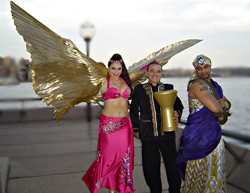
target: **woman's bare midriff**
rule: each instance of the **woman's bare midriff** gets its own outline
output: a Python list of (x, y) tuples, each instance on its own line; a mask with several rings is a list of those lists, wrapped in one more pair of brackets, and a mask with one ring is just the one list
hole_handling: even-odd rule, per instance
[(128, 115), (128, 100), (125, 99), (121, 97), (116, 99), (111, 99), (104, 102), (104, 109), (102, 110), (102, 114), (109, 117), (127, 117)]

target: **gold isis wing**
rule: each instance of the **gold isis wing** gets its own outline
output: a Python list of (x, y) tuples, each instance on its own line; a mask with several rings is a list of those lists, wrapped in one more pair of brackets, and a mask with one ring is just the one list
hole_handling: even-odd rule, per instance
[(31, 55), (30, 67), (32, 74), (32, 85), (35, 92), (47, 105), (52, 105), (54, 108), (54, 118), (59, 122), (62, 117), (77, 104), (83, 102), (97, 102), (102, 100), (101, 95), (97, 95), (103, 83), (106, 79), (108, 72), (107, 68), (96, 62), (79, 51), (77, 47), (69, 40), (61, 37), (52, 31), (18, 6), (14, 2), (10, 2), (12, 15), (16, 29), (20, 35), (22, 35), (25, 42), (27, 50)]
[[(32, 85), (35, 92), (48, 106), (51, 105), (54, 107), (54, 117), (58, 123), (64, 115), (76, 105), (82, 102), (96, 103), (102, 100), (102, 97), (99, 91), (101, 87), (106, 80), (108, 73), (108, 69), (84, 54), (77, 48), (71, 40), (61, 37), (48, 28), (13, 2), (10, 2), (12, 17), (17, 31), (23, 38), (26, 43), (27, 50), (31, 55), (31, 60), (29, 63), (30, 69), (32, 73)], [(163, 66), (168, 62), (171, 57), (203, 40), (195, 39), (191, 39), (178, 42), (165, 47), (149, 55), (145, 58), (134, 64), (128, 68), (129, 75), (132, 83), (132, 88), (148, 79), (146, 78), (146, 69), (140, 70), (155, 59)]]
[(146, 74), (146, 69), (142, 70), (141, 69), (148, 65), (151, 62), (155, 60), (163, 66), (167, 64), (170, 59), (170, 58), (184, 50), (198, 43), (203, 40), (197, 39), (189, 39), (187, 40), (183, 40), (169, 45), (164, 47), (157, 51), (150, 54), (146, 57), (138, 62), (129, 67), (128, 70), (131, 80), (132, 84), (132, 88), (133, 88), (138, 84), (139, 84), (143, 82), (147, 79)]

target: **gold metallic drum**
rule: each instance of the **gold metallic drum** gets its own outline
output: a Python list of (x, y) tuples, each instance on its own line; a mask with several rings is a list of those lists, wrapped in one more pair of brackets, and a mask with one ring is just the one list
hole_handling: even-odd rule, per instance
[(177, 93), (177, 91), (175, 90), (168, 90), (170, 91), (154, 92), (154, 97), (160, 106), (161, 107), (161, 111), (162, 123), (161, 128), (163, 132), (172, 131), (178, 130), (178, 128), (174, 122), (174, 112), (173, 108)]

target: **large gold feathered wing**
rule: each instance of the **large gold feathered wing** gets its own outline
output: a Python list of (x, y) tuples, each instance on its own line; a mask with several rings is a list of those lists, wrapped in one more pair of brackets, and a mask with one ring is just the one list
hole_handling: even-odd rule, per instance
[(52, 105), (54, 108), (54, 117), (58, 123), (62, 117), (77, 104), (83, 102), (97, 102), (102, 99), (98, 93), (103, 83), (106, 79), (108, 72), (107, 68), (96, 62), (87, 56), (80, 52), (76, 46), (71, 41), (61, 37), (52, 31), (18, 6), (14, 2), (10, 2), (12, 16), (18, 33), (23, 36), (23, 38), (26, 43), (27, 51), (30, 52), (31, 56), (30, 68), (32, 73), (32, 83), (35, 93), (48, 105)]
[(138, 84), (142, 83), (143, 82), (147, 79), (146, 75), (146, 71), (145, 69), (147, 65), (151, 62), (155, 60), (163, 66), (167, 63), (171, 57), (192, 46), (198, 43), (203, 40), (197, 39), (189, 39), (187, 40), (183, 40), (167, 46), (155, 52), (150, 54), (146, 57), (138, 62), (129, 67), (128, 70), (132, 84), (132, 88), (133, 88)]

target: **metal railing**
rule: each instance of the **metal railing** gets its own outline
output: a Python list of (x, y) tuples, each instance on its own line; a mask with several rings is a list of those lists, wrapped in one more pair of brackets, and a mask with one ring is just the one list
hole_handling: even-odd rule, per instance
[(39, 100), (43, 100), (40, 98), (6, 98), (4, 99), (0, 99), (0, 102), (19, 102), (32, 101), (36, 101), (34, 100), (38, 101)]
[[(0, 103), (3, 102), (1, 103), (8, 102), (21, 102), (21, 108), (20, 112), (21, 116), (25, 116), (26, 113), (24, 109), (24, 104), (25, 102), (36, 101), (40, 101), (43, 99), (39, 98), (6, 98), (4, 99), (0, 99)], [(0, 116), (3, 112), (1, 111), (3, 111), (0, 107)]]
[[(222, 135), (225, 136), (240, 140), (240, 141), (244, 141), (245, 142), (250, 143), (250, 136), (248, 135), (246, 135), (238, 133), (235, 132), (222, 129)], [(181, 119), (180, 124), (187, 125), (187, 121), (183, 119)]]
[[(249, 143), (250, 143), (250, 136), (248, 135), (246, 135), (230, 131), (229, 131), (222, 129), (222, 135), (225, 136), (235, 139)], [(242, 162), (242, 160), (237, 154), (224, 139), (225, 148), (231, 153), (232, 157), (233, 156), (237, 162)], [(186, 120), (182, 119), (180, 120), (180, 124), (187, 125), (188, 125)]]
[[(24, 107), (24, 102), (32, 101), (36, 101), (43, 100), (40, 98), (6, 98), (4, 99), (0, 99), (0, 103), (3, 102), (21, 102), (21, 114), (25, 114)], [(242, 141), (249, 143), (250, 143), (250, 136), (234, 132), (225, 130), (222, 129), (222, 135), (225, 136), (229, 137)], [(180, 122), (180, 124), (185, 125), (187, 125), (187, 121), (183, 119), (181, 119)], [(103, 108), (103, 104), (98, 103), (98, 105), (102, 108)], [(1, 112), (1, 108), (0, 110)]]

